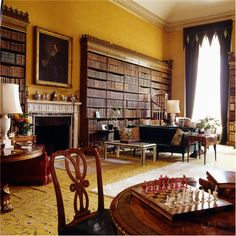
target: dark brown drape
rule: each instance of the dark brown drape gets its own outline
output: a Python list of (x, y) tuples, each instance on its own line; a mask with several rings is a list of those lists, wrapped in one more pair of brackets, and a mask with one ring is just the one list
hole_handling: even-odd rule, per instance
[(232, 20), (225, 21), (219, 22), (209, 24), (201, 25), (184, 29), (184, 36), (185, 58), (185, 69), (186, 91), (186, 116), (192, 118), (193, 108), (195, 95), (198, 63), (199, 47), (202, 43), (204, 36), (208, 37), (210, 44), (214, 35), (217, 35), (219, 40), (221, 51), (220, 50), (221, 57), (220, 61), (221, 67), (220, 82), (221, 88), (220, 92), (221, 96), (221, 110), (222, 128), (223, 126), (221, 141), (222, 144), (225, 144), (227, 140), (227, 124), (228, 102), (228, 53), (230, 50), (231, 39), (232, 25)]

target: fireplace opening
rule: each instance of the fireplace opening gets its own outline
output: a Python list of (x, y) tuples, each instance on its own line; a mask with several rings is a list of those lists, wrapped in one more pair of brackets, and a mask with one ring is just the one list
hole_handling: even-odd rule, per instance
[(54, 117), (46, 116), (34, 116), (35, 122), (34, 121), (35, 126), (35, 130), (34, 131), (37, 137), (37, 144), (43, 144), (45, 147), (48, 154), (49, 155), (55, 151), (68, 149), (70, 147), (71, 139), (70, 141), (71, 133), (71, 116), (67, 117), (63, 116), (64, 117), (60, 117), (52, 116)]

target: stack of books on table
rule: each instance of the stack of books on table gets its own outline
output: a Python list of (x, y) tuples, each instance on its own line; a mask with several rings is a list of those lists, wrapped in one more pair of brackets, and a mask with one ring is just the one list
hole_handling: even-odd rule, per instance
[(235, 199), (235, 172), (233, 171), (216, 170), (212, 170), (210, 171), (206, 171), (206, 176), (207, 180), (200, 178), (199, 180), (199, 184), (206, 190), (210, 189), (213, 190), (215, 189), (215, 186), (217, 186), (219, 197), (223, 197), (231, 199)]

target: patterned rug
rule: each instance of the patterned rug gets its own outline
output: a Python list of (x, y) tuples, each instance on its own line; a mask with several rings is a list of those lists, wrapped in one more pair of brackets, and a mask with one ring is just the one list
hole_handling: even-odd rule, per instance
[[(57, 235), (57, 212), (56, 201), (53, 184), (51, 183), (45, 186), (10, 186), (11, 195), (11, 199), (14, 209), (12, 212), (0, 214), (0, 235)], [(188, 167), (191, 166), (199, 167), (199, 165), (203, 167), (203, 158), (199, 159), (190, 158), (190, 164), (182, 163), (181, 159), (181, 155), (177, 155), (165, 154), (161, 155), (158, 161), (154, 163), (151, 160), (152, 156), (147, 153), (147, 161), (145, 166), (141, 166), (139, 153), (137, 153), (137, 158), (133, 158), (131, 153), (121, 153), (121, 156), (126, 155), (127, 159), (113, 159), (114, 155), (109, 155), (108, 161), (102, 160), (103, 185), (106, 186), (124, 179), (132, 178), (133, 175), (136, 180), (138, 175), (145, 174), (145, 177), (140, 177), (146, 179), (152, 170), (159, 170), (157, 176), (167, 170), (168, 166), (172, 166), (173, 169), (169, 168), (169, 172), (179, 171), (180, 167), (184, 170), (182, 172), (191, 174)], [(216, 168), (235, 169), (236, 150), (231, 147), (217, 145), (217, 162), (214, 161), (214, 154), (211, 147), (209, 151), (208, 150), (206, 168)], [(95, 210), (97, 205), (97, 194), (90, 191), (96, 187), (96, 176), (92, 170), (88, 177), (90, 181), (89, 192), (90, 207), (91, 211)], [(72, 218), (73, 213), (72, 209), (73, 201), (73, 196), (69, 194), (66, 194), (65, 204), (67, 220)], [(60, 182), (62, 182), (62, 189), (63, 193), (67, 193), (69, 184), (68, 180), (63, 169), (57, 168), (60, 175)], [(109, 209), (112, 198), (105, 196), (105, 207)]]
[[(198, 177), (196, 178), (203, 177), (203, 179), (206, 175), (206, 171), (216, 170), (220, 170), (222, 168), (216, 168), (194, 164), (188, 163), (174, 163), (167, 166), (161, 168), (157, 168), (128, 178), (120, 180), (116, 182), (109, 184), (108, 184), (103, 187), (104, 195), (110, 197), (114, 197), (123, 190), (133, 185), (147, 181), (157, 179), (162, 175), (163, 177), (167, 175), (169, 177), (181, 177), (184, 175), (187, 177)], [(97, 188), (95, 188), (90, 191), (97, 193)], [(236, 170), (233, 167), (232, 170)]]

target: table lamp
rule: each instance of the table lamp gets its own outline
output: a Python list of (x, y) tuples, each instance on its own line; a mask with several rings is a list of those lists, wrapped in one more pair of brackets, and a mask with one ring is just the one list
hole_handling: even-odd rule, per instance
[(179, 104), (179, 100), (167, 100), (167, 113), (170, 113), (170, 124), (168, 125), (173, 126), (175, 126), (175, 123), (176, 113), (180, 113)]
[(8, 114), (21, 113), (22, 113), (22, 110), (20, 105), (19, 96), (19, 85), (15, 84), (4, 83), (0, 83), (0, 114), (2, 114), (1, 123), (1, 131), (3, 132), (2, 141), (5, 145), (5, 148), (12, 148), (11, 144), (11, 140), (8, 138), (7, 134), (10, 128), (11, 120), (12, 119), (8, 118)]

